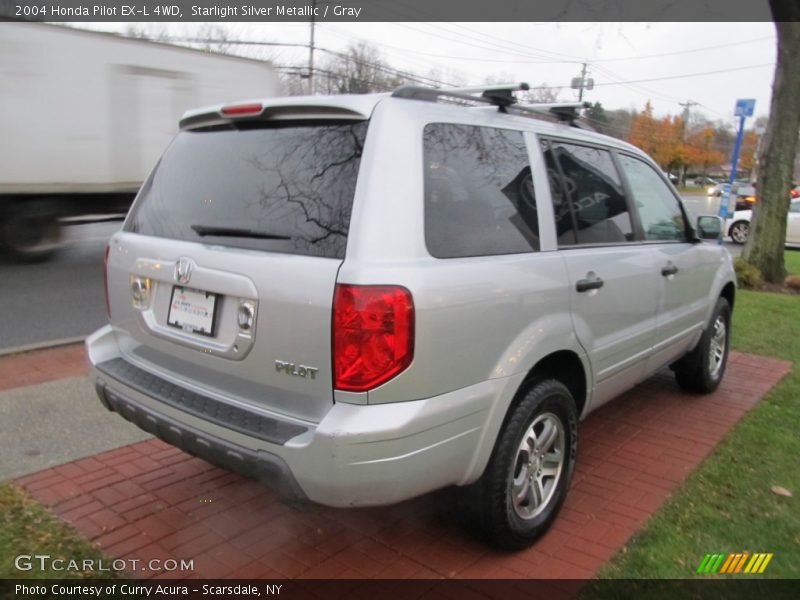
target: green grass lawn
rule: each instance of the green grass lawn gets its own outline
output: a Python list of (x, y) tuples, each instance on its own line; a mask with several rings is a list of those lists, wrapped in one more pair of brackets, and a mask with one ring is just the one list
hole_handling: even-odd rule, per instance
[(788, 273), (791, 274), (800, 275), (800, 250), (791, 250), (785, 252), (785, 266)]
[(0, 484), (0, 579), (100, 577), (108, 577), (110, 572), (97, 573), (87, 572), (39, 570), (38, 564), (30, 570), (16, 570), (15, 565), (15, 557), (22, 555), (48, 555), (52, 558), (79, 561), (80, 565), (84, 559), (99, 559), (103, 556), (90, 542), (31, 498), (24, 490), (13, 484), (5, 482)]
[[(645, 527), (601, 572), (602, 578), (667, 578), (706, 577), (694, 573), (706, 553), (731, 552), (771, 552), (775, 554), (765, 573), (768, 577), (800, 578), (800, 402), (800, 369), (796, 366), (800, 360), (800, 296), (739, 290), (733, 319), (733, 349), (787, 359), (796, 363), (793, 371), (756, 406)], [(787, 271), (800, 274), (800, 252), (786, 252)], [(771, 486), (781, 486), (793, 492), (793, 497), (778, 496), (771, 491)]]

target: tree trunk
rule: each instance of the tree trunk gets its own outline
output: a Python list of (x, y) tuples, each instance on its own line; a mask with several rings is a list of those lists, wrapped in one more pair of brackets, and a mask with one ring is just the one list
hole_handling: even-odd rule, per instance
[(793, 0), (770, 0), (778, 38), (777, 64), (774, 77), (769, 120), (764, 138), (763, 151), (759, 161), (760, 168), (758, 191), (759, 198), (751, 227), (751, 234), (743, 252), (743, 258), (761, 271), (766, 281), (781, 284), (785, 279), (784, 250), (789, 196), (800, 127), (800, 25), (800, 4)]

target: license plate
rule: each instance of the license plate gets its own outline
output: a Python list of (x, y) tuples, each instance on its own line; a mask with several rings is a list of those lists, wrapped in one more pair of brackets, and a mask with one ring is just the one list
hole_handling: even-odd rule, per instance
[(217, 294), (194, 289), (174, 286), (167, 321), (168, 325), (190, 332), (212, 337), (214, 336), (215, 320), (215, 313)]

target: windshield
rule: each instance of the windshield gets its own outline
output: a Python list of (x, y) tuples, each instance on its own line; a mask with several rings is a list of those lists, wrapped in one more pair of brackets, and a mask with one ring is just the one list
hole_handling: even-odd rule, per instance
[(180, 132), (174, 140), (142, 188), (124, 227), (126, 231), (162, 237), (267, 251), (337, 258), (344, 256), (355, 187), (368, 122), (292, 123), (266, 126), (246, 124)]

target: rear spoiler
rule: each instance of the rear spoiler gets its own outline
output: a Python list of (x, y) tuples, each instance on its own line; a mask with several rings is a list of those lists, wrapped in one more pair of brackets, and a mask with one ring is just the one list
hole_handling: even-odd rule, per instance
[(244, 120), (248, 121), (301, 120), (309, 119), (360, 120), (369, 119), (372, 106), (369, 111), (353, 107), (313, 102), (298, 104), (274, 104), (255, 102), (247, 102), (216, 107), (188, 113), (180, 120), (179, 125), (181, 130), (193, 129), (228, 124)]

